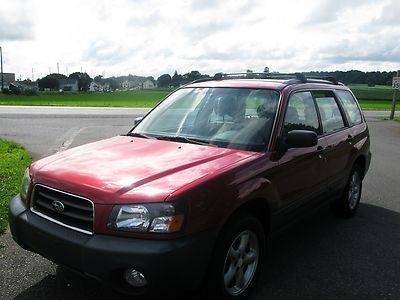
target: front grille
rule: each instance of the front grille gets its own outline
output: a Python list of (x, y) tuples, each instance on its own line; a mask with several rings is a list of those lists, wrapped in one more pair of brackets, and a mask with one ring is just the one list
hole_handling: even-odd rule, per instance
[(31, 206), (31, 210), (38, 215), (51, 221), (69, 228), (78, 231), (88, 234), (93, 234), (94, 214), (94, 205), (92, 201), (88, 199), (52, 188), (38, 184), (36, 184), (33, 191)]

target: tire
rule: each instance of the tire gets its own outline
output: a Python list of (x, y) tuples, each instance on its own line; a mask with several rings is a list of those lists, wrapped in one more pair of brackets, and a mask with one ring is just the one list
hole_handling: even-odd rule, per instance
[(363, 173), (359, 165), (355, 165), (352, 170), (342, 196), (338, 201), (334, 202), (332, 206), (332, 210), (336, 215), (341, 217), (348, 218), (352, 217), (356, 212), (358, 208), (360, 201), (362, 191), (362, 187)]
[(242, 214), (233, 219), (223, 230), (217, 243), (208, 278), (207, 289), (208, 298), (213, 299), (245, 299), (249, 294), (254, 286), (262, 265), (265, 248), (265, 237), (263, 227), (258, 219), (252, 215)]

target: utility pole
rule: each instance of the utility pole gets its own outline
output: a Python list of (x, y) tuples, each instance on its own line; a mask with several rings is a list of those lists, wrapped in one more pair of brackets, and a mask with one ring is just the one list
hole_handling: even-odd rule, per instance
[(57, 74), (59, 74), (59, 63), (57, 61)]
[(3, 66), (2, 53), (2, 48), (0, 45), (0, 53), (1, 69), (1, 88), (0, 92), (2, 92), (4, 88), (3, 70)]
[(392, 103), (392, 107), (390, 116), (390, 120), (393, 120), (394, 118), (395, 110), (397, 95), (397, 91), (400, 87), (399, 84), (399, 80), (400, 70), (398, 70), (396, 75), (397, 76), (393, 78), (392, 88), (393, 87), (394, 89)]

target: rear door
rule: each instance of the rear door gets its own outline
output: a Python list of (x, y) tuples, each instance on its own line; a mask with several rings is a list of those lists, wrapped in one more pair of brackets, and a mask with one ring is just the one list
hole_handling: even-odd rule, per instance
[(313, 95), (316, 102), (322, 125), (322, 136), (326, 142), (326, 145), (323, 151), (323, 153), (326, 159), (326, 171), (327, 181), (331, 190), (340, 191), (343, 189), (347, 181), (349, 164), (351, 160), (353, 136), (342, 108), (339, 106), (338, 101), (333, 91), (323, 90), (325, 91), (313, 91)]

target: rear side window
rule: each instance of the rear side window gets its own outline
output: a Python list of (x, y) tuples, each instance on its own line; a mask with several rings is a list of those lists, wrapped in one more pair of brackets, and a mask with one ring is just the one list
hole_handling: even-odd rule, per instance
[(299, 92), (292, 95), (289, 100), (288, 105), (285, 116), (284, 127), (285, 133), (286, 133), (292, 130), (308, 130), (316, 132), (318, 135), (319, 129), (319, 124), (318, 117), (313, 98), (310, 92)]
[(348, 91), (342, 90), (337, 90), (336, 92), (339, 98), (339, 102), (340, 102), (345, 112), (348, 121), (350, 126), (355, 125), (361, 123), (362, 120), (361, 113), (352, 94)]
[(321, 119), (322, 124), (323, 134), (327, 134), (339, 130), (345, 126), (340, 110), (337, 104), (334, 96), (332, 92), (328, 91), (323, 91), (321, 92), (315, 92), (313, 93), (320, 113)]

